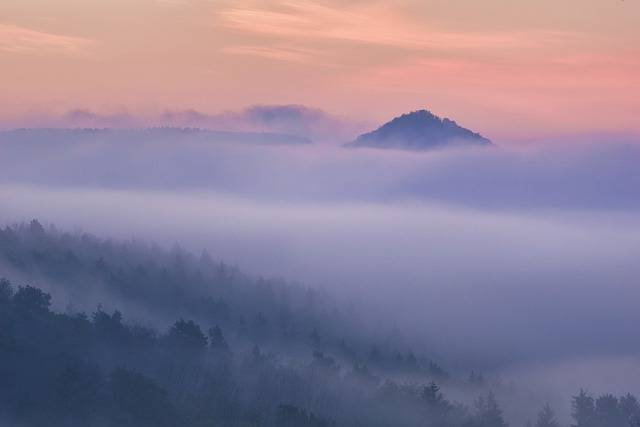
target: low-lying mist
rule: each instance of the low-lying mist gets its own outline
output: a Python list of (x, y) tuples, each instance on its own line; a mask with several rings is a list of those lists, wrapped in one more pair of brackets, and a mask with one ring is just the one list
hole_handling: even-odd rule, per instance
[[(277, 276), (319, 287), (356, 302), (363, 317), (403, 329), (406, 339), (420, 342), (455, 366), (475, 366), (510, 379), (571, 392), (582, 386), (616, 392), (638, 391), (636, 378), (618, 376), (616, 372), (640, 367), (640, 342), (637, 337), (640, 266), (640, 146), (612, 144), (549, 146), (517, 150), (499, 148), (406, 152), (347, 149), (331, 146), (267, 146), (182, 140), (168, 141), (140, 140), (124, 143), (108, 138), (47, 145), (45, 138), (21, 145), (0, 136), (0, 221), (4, 224), (35, 219), (66, 229), (81, 229), (104, 237), (139, 238), (170, 245), (176, 242), (194, 252), (207, 248), (212, 255), (256, 275)], [(585, 377), (588, 365), (604, 374)]]

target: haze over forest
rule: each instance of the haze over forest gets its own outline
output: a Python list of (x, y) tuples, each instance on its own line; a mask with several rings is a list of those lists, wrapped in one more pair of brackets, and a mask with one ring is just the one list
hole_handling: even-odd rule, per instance
[(55, 6), (32, 0), (9, 0), (0, 22), (0, 88), (13, 98), (0, 107), (0, 426), (15, 427), (183, 427), (387, 427), (640, 427), (640, 309), (640, 129), (633, 112), (640, 98), (638, 3), (588, 0), (536, 3), (408, 1), (388, 2), (143, 0), (134, 4), (100, 1), (90, 5), (64, 0)]
[[(476, 398), (490, 392), (513, 425), (533, 420), (546, 402), (552, 404), (560, 421), (568, 421), (571, 397), (583, 387), (593, 393), (638, 393), (635, 356), (640, 349), (635, 336), (639, 242), (638, 209), (640, 182), (638, 145), (621, 143), (547, 146), (514, 150), (497, 146), (458, 146), (427, 151), (353, 148), (314, 142), (312, 135), (157, 128), (134, 130), (68, 129), (25, 129), (0, 133), (0, 194), (3, 200), (2, 221), (9, 226), (4, 232), (3, 276), (12, 282), (13, 293), (21, 286), (35, 286), (52, 295), (52, 311), (71, 316), (122, 313), (124, 325), (148, 325), (162, 332), (178, 319), (194, 320), (205, 334), (208, 328), (220, 327), (239, 361), (255, 345), (275, 358), (270, 363), (292, 370), (329, 362), (344, 389), (354, 369), (367, 369), (367, 392), (383, 393), (385, 384), (413, 385), (418, 400), (423, 387), (434, 382), (450, 401), (468, 406), (456, 413), (461, 423), (470, 422)], [(285, 393), (260, 411), (262, 423), (278, 425), (278, 404), (316, 413), (331, 423), (374, 425), (367, 399), (361, 412), (336, 413), (309, 397), (292, 398)], [(317, 289), (330, 300), (311, 320), (293, 315), (294, 333), (279, 332), (281, 298), (263, 300), (264, 285), (275, 295)], [(184, 413), (166, 368), (145, 366), (111, 355), (107, 366), (139, 370), (163, 385)], [(236, 416), (217, 412), (207, 415), (230, 424), (246, 422), (244, 408)], [(227, 307), (222, 319), (196, 301), (204, 297)], [(181, 268), (177, 263), (188, 262), (186, 271), (155, 277), (154, 269)], [(243, 289), (241, 299), (229, 290), (251, 280), (269, 284)], [(82, 351), (76, 357), (101, 367), (107, 376), (110, 369)], [(406, 425), (429, 418), (417, 409)], [(482, 377), (483, 386), (467, 385), (471, 374)], [(115, 271), (98, 273), (93, 270), (102, 263)], [(227, 264), (229, 279), (214, 266)], [(305, 384), (315, 382), (296, 370)], [(371, 351), (385, 361), (374, 363)], [(243, 364), (236, 375), (247, 375)]]

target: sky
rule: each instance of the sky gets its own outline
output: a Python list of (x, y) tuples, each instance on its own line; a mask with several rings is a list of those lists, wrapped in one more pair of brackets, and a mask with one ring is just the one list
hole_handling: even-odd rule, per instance
[(52, 115), (79, 108), (109, 114), (153, 115), (168, 110), (192, 109), (213, 114), (257, 104), (303, 104), (357, 120), (380, 122), (407, 111), (426, 107), (441, 115), (451, 117), (495, 139), (603, 132), (640, 133), (640, 125), (635, 116), (640, 104), (640, 0), (416, 0), (382, 1), (338, 0), (3, 0), (0, 12), (0, 93), (5, 101), (0, 107), (0, 122), (9, 123), (25, 116)]

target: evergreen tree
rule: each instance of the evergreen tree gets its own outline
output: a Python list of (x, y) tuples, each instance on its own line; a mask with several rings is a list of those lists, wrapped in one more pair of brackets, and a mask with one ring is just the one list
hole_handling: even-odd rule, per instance
[(619, 408), (623, 418), (628, 421), (632, 425), (636, 425), (640, 424), (640, 404), (635, 396), (629, 393), (619, 398)]
[(595, 417), (596, 425), (610, 427), (624, 427), (628, 426), (628, 419), (626, 419), (620, 410), (618, 398), (610, 394), (605, 394), (598, 397), (595, 401)]
[(448, 416), (451, 410), (451, 404), (447, 401), (442, 393), (441, 394), (440, 387), (434, 382), (432, 382), (424, 387), (421, 394), (422, 399), (426, 402), (430, 418), (436, 424), (444, 426), (448, 424)]
[(556, 419), (555, 414), (551, 407), (547, 402), (538, 414), (536, 423), (534, 427), (561, 427)]
[(594, 399), (585, 390), (581, 389), (577, 395), (572, 397), (572, 416), (575, 422), (572, 427), (595, 427), (595, 410)]
[(9, 303), (12, 298), (14, 293), (13, 288), (10, 281), (4, 278), (0, 278), (0, 306), (4, 305)]
[(508, 425), (503, 417), (503, 413), (492, 391), (489, 394), (485, 397), (480, 397), (476, 403), (476, 414), (469, 425), (475, 427), (507, 427)]
[(186, 350), (192, 350), (199, 351), (204, 349), (207, 344), (207, 339), (198, 325), (191, 320), (187, 321), (180, 319), (170, 329), (167, 338), (168, 343), (176, 348), (180, 348)]
[(51, 302), (51, 296), (41, 290), (31, 286), (24, 287), (20, 286), (13, 298), (13, 301), (16, 308), (24, 312), (35, 313), (39, 313), (48, 312)]
[(221, 350), (228, 350), (229, 347), (225, 339), (221, 328), (217, 325), (211, 328), (210, 328), (208, 332), (209, 336), (209, 344), (211, 348)]

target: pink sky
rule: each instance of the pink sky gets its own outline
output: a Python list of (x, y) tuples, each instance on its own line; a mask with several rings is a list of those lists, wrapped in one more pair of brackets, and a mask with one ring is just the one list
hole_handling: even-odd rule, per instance
[(305, 104), (360, 120), (382, 121), (403, 112), (426, 107), (494, 138), (604, 131), (640, 133), (640, 0), (417, 0), (397, 1), (331, 0), (93, 0), (4, 0), (0, 17), (0, 92), (4, 101), (0, 106), (0, 120), (7, 122), (29, 114), (59, 114), (70, 109), (85, 108), (104, 113), (156, 114), (160, 111), (193, 108), (210, 114), (255, 104)]

